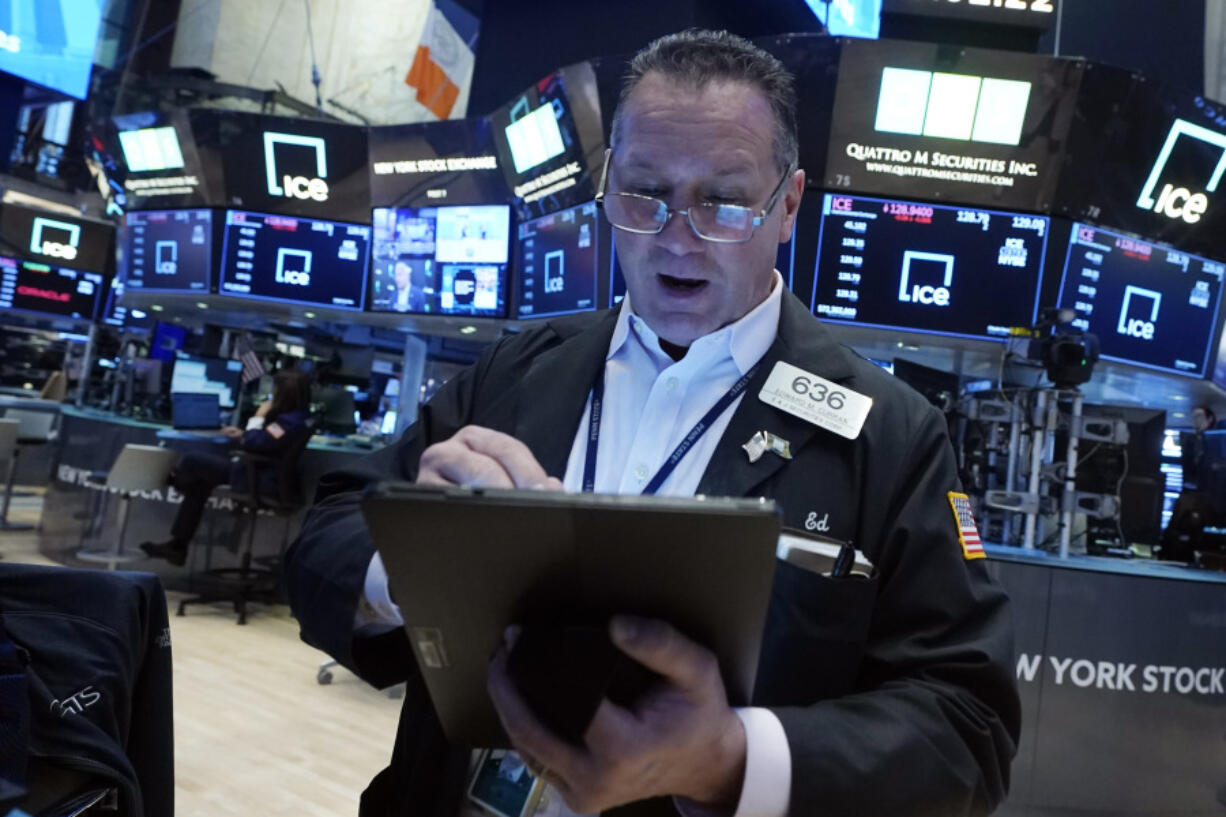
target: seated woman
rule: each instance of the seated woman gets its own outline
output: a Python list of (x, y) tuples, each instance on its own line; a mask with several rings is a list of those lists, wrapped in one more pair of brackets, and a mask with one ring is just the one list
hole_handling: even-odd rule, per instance
[[(171, 485), (184, 496), (171, 529), (171, 539), (161, 543), (145, 542), (140, 547), (150, 557), (163, 558), (176, 566), (186, 563), (188, 545), (200, 523), (208, 497), (214, 488), (228, 482), (238, 490), (251, 490), (245, 486), (245, 466), (219, 454), (190, 452), (184, 455), (171, 476)], [(237, 441), (243, 451), (278, 457), (309, 421), (310, 378), (298, 370), (283, 370), (275, 375), (272, 400), (263, 403), (249, 420), (245, 431), (229, 425), (221, 430), (224, 435)], [(275, 491), (275, 475), (265, 468), (260, 475), (260, 490)]]

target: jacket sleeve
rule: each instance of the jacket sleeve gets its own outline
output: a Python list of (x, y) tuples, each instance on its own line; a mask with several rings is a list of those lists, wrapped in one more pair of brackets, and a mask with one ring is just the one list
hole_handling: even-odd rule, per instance
[[(983, 558), (965, 559), (948, 493), (959, 490), (952, 450), (942, 416), (925, 405), (917, 418), (899, 424), (906, 435), (895, 439), (902, 454), (870, 455), (870, 474), (881, 475), (864, 490), (880, 492), (860, 530), (877, 540), (856, 543), (874, 560), (878, 571), (867, 642), (853, 693), (806, 706), (775, 708), (787, 734), (793, 766), (790, 814), (853, 815), (986, 815), (1003, 800), (1020, 727), (1020, 710), (1013, 664), (1012, 626), (1006, 595), (990, 576)], [(893, 471), (878, 457), (889, 456)]]
[(363, 458), (357, 466), (327, 475), (321, 480), (314, 505), (305, 519), (300, 534), (286, 554), (285, 573), (291, 611), (299, 623), (302, 640), (322, 650), (367, 681), (381, 688), (403, 680), (416, 670), (406, 636), (400, 628), (375, 637), (357, 637), (354, 633), (355, 613), (362, 597), (366, 570), (375, 551), (359, 507), (364, 489), (382, 480), (415, 480), (421, 452), (431, 444), (447, 439), (470, 421), (474, 399), (484, 374), (500, 345), (494, 346), (474, 365), (447, 382), (429, 403), (420, 408), (418, 419), (395, 444)]

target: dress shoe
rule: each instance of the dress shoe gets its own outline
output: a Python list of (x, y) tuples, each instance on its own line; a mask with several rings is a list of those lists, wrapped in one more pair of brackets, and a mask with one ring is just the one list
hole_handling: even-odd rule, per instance
[(172, 540), (162, 543), (145, 542), (139, 546), (150, 558), (161, 558), (176, 566), (182, 566), (186, 563), (187, 551), (187, 544)]

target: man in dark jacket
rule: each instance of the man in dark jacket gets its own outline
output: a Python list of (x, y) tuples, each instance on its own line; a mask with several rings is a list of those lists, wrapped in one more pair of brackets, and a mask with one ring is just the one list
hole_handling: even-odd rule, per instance
[(497, 343), (435, 396), (397, 445), (372, 456), (362, 469), (328, 479), (286, 567), (292, 603), (304, 636), (374, 683), (409, 680), (393, 762), (363, 796), (363, 815), (457, 815), (470, 753), (444, 741), (358, 510), (359, 489), (377, 478), (502, 487), (772, 497), (782, 508), (786, 525), (855, 544), (876, 567), (869, 580), (835, 580), (782, 561), (778, 566), (753, 707), (730, 709), (713, 655), (661, 621), (617, 617), (609, 632), (617, 647), (665, 678), (630, 710), (603, 702), (577, 749), (542, 727), (505, 676), (505, 653), (491, 661), (489, 691), (514, 745), (574, 811), (588, 813), (667, 796), (686, 814), (958, 815), (987, 813), (1003, 799), (1019, 727), (1007, 599), (988, 574), (965, 496), (961, 495), (943, 418), (918, 395), (832, 340), (772, 269), (776, 245), (790, 236), (801, 197), (791, 77), (773, 57), (726, 33), (689, 32), (658, 40), (636, 57), (616, 115), (599, 198), (616, 236), (629, 296), (617, 311), (561, 320)]

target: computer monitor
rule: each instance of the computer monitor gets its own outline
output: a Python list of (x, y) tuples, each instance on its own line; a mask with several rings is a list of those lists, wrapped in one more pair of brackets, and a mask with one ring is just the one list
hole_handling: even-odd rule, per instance
[(210, 288), (213, 228), (211, 211), (207, 209), (188, 210), (134, 211), (126, 213), (123, 240), (124, 253), (123, 257), (125, 286), (132, 291), (169, 291), (208, 292)]
[(188, 333), (186, 328), (178, 325), (159, 321), (155, 325), (150, 345), (149, 357), (166, 361), (174, 360), (178, 351), (184, 346)]
[(94, 320), (104, 291), (104, 279), (100, 273), (85, 272), (4, 257), (0, 257), (0, 309), (10, 309), (86, 321)]
[(355, 310), (363, 309), (366, 284), (367, 258), (371, 234), (371, 226), (310, 219), (297, 216), (274, 215), (231, 210), (226, 213), (219, 293), (247, 298)]
[(921, 394), (931, 403), (944, 412), (949, 412), (960, 397), (961, 379), (957, 373), (926, 366), (901, 358), (895, 358), (890, 371), (900, 380), (906, 383)]
[(1011, 327), (1032, 327), (1036, 314), (1049, 225), (1046, 217), (973, 208), (835, 194), (823, 195), (812, 311), (823, 320), (975, 338), (1006, 338)]
[(353, 392), (341, 387), (329, 386), (316, 388), (313, 393), (313, 401), (316, 405), (316, 413), (319, 418), (319, 428), (322, 432), (337, 434), (351, 434), (356, 431), (355, 404)]
[(195, 356), (179, 352), (174, 362), (171, 381), (171, 393), (187, 392), (196, 393), (214, 393), (218, 395), (220, 407), (224, 409), (234, 409), (240, 386), (242, 370), (242, 361)]
[(417, 208), (376, 208), (373, 212), (374, 236), (370, 298), (370, 311), (490, 317), (506, 317), (507, 270), (510, 242), (510, 208), (506, 205), (464, 205)]
[(105, 4), (99, 3), (54, 3), (41, 1), (27, 4), (5, 4), (6, 14), (0, 34), (0, 70), (50, 89), (84, 100), (89, 92), (89, 82)]
[(524, 319), (596, 310), (597, 305), (598, 251), (597, 243), (598, 217), (595, 201), (520, 223), (517, 230), (518, 296), (516, 311), (519, 318)]
[(1171, 373), (1200, 377), (1206, 374), (1220, 303), (1226, 265), (1091, 225), (1074, 223), (1066, 256), (1058, 306), (1075, 310), (1074, 326), (1099, 337), (1101, 357)]

